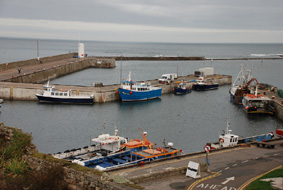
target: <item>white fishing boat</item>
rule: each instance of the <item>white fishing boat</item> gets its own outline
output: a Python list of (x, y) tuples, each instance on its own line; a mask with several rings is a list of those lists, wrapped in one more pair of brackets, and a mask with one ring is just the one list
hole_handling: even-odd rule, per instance
[(239, 139), (239, 136), (231, 133), (233, 131), (228, 128), (230, 127), (229, 118), (227, 118), (227, 125), (226, 130), (223, 130), (223, 133), (219, 135), (219, 139), (218, 142), (212, 143), (207, 143), (207, 146), (210, 146), (211, 151), (212, 150), (221, 148), (226, 147), (230, 147), (235, 146), (241, 144), (253, 142), (258, 141), (266, 141), (271, 139), (275, 137), (274, 136), (273, 132), (268, 133), (266, 134), (256, 135)]
[(84, 162), (88, 161), (94, 158), (102, 157), (106, 156), (110, 154), (116, 153), (121, 151), (121, 145), (127, 142), (127, 139), (118, 135), (118, 131), (116, 128), (114, 135), (106, 134), (99, 135), (97, 138), (93, 138), (89, 141), (91, 142), (90, 146), (86, 146), (82, 148), (80, 148), (69, 150), (64, 151), (63, 153), (59, 152), (53, 155), (55, 158), (64, 159), (77, 163), (81, 165), (85, 165)]
[(43, 94), (36, 94), (36, 95), (40, 102), (62, 103), (73, 104), (93, 104), (94, 102), (94, 96), (92, 95), (88, 96), (74, 95), (72, 94), (72, 90), (56, 90), (54, 86), (50, 86), (48, 81), (46, 85), (43, 86), (44, 90)]

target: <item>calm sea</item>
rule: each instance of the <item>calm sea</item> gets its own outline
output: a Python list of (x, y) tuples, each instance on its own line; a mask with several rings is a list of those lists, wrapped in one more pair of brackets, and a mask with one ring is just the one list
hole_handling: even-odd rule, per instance
[[(69, 105), (41, 104), (35, 101), (5, 101), (0, 116), (0, 122), (4, 122), (6, 125), (21, 128), (26, 132), (33, 134), (33, 142), (38, 148), (40, 152), (51, 153), (84, 146), (89, 144), (90, 139), (102, 133), (114, 133), (114, 128), (118, 129), (121, 136), (132, 138), (140, 138), (139, 127), (148, 132), (148, 139), (161, 146), (164, 138), (168, 142), (173, 142), (175, 147), (182, 149), (186, 152), (202, 151), (206, 142), (217, 141), (219, 135), (226, 127), (226, 118), (229, 117), (233, 133), (242, 137), (274, 131), (278, 127), (283, 127), (283, 123), (273, 116), (257, 115), (247, 115), (241, 106), (234, 105), (229, 102), (229, 85), (221, 86), (218, 90), (203, 92), (195, 92), (182, 96), (176, 96), (172, 94), (165, 94), (159, 99), (150, 101), (126, 103), (119, 102), (97, 103), (93, 105)], [(177, 72), (181, 75), (188, 75), (202, 67), (214, 67), (215, 73), (232, 75), (234, 81), (242, 65), (252, 70), (253, 76), (257, 78), (259, 82), (272, 84), (282, 89), (283, 85), (282, 80), (283, 60), (225, 61), (215, 60), (211, 61), (130, 61), (116, 62), (117, 67), (113, 69), (88, 69), (50, 81), (54, 84), (70, 84), (90, 86), (95, 82), (101, 82), (105, 84), (118, 84), (120, 80), (121, 65), (124, 79), (131, 70), (133, 80), (142, 80), (157, 79), (161, 74)], [(85, 41), (85, 52), (90, 56), (154, 56), (158, 55), (169, 56), (202, 56), (213, 59), (222, 58), (276, 57), (283, 52), (283, 44), (177, 44), (155, 43), (133, 43), (101, 42)], [(37, 41), (30, 39), (10, 39), (0, 38), (0, 63), (29, 59), (37, 57)], [(78, 41), (39, 40), (39, 47), (40, 57), (52, 56), (77, 51)]]

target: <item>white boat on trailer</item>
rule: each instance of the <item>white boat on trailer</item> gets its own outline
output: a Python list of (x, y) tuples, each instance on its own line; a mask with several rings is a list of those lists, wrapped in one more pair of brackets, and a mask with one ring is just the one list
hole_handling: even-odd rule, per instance
[(208, 146), (210, 146), (210, 149), (213, 150), (221, 148), (228, 147), (236, 146), (240, 144), (242, 144), (259, 141), (264, 141), (269, 140), (274, 138), (274, 136), (273, 132), (272, 132), (265, 134), (257, 135), (243, 138), (239, 139), (239, 136), (231, 133), (233, 131), (228, 128), (230, 127), (229, 118), (227, 118), (227, 126), (225, 131), (223, 131), (223, 133), (219, 135), (219, 141), (214, 143), (207, 143)]

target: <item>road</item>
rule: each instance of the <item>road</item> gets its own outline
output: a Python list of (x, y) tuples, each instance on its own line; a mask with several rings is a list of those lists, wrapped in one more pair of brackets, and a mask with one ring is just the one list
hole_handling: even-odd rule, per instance
[[(283, 146), (277, 144), (274, 149), (260, 148), (255, 146), (247, 147), (243, 147), (214, 152), (209, 154), (210, 165), (209, 168), (210, 172), (200, 172), (201, 178), (195, 179), (192, 178), (180, 173), (172, 176), (166, 175), (162, 178), (140, 182), (138, 184), (148, 190), (156, 190), (160, 189), (165, 190), (170, 190), (193, 189), (199, 190), (204, 189), (229, 190), (244, 189), (247, 185), (258, 177), (275, 168), (282, 167), (283, 161)], [(189, 161), (193, 161), (199, 163), (204, 163), (205, 154), (201, 154), (180, 159), (171, 160), (149, 164), (142, 167), (138, 167), (115, 171), (109, 173), (113, 175), (118, 175), (123, 176), (129, 179), (140, 176), (149, 175), (149, 174), (153, 176), (156, 174), (169, 169), (184, 167), (188, 166)]]

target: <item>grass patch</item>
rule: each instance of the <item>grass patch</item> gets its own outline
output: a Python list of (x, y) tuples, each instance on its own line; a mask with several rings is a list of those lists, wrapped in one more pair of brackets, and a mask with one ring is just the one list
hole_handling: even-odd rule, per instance
[(33, 156), (38, 158), (43, 159), (47, 161), (61, 164), (62, 166), (66, 166), (75, 170), (83, 172), (90, 172), (96, 174), (100, 176), (102, 176), (104, 172), (90, 168), (86, 167), (76, 164), (66, 161), (68, 160), (54, 158), (53, 156), (41, 153), (37, 153), (33, 154)]
[(67, 189), (67, 185), (63, 180), (64, 174), (64, 170), (62, 166), (57, 166), (49, 168), (43, 171), (32, 171), (24, 159), (21, 157), (26, 154), (27, 148), (31, 146), (32, 137), (28, 134), (22, 132), (16, 129), (7, 127), (7, 129), (11, 129), (13, 132), (13, 137), (10, 141), (3, 133), (0, 137), (0, 171), (4, 171), (4, 176), (5, 182), (0, 184), (0, 189), (6, 190), (21, 189), (27, 188), (30, 190), (36, 190), (40, 189), (44, 190), (55, 189)]
[(260, 179), (272, 178), (279, 177), (283, 177), (283, 169), (278, 169), (276, 170), (275, 170), (263, 176), (250, 184), (246, 189), (247, 190), (256, 190), (260, 189), (269, 190), (273, 190), (273, 189), (270, 184), (270, 182), (260, 181)]
[(5, 171), (5, 174), (9, 176), (12, 175), (17, 175), (24, 174), (28, 169), (27, 165), (23, 159), (22, 161), (22, 157), (26, 151), (26, 148), (31, 145), (31, 139), (32, 139), (30, 135), (20, 132), (17, 130), (13, 129), (13, 140), (9, 143), (5, 141), (4, 142), (4, 137), (1, 137), (0, 152), (0, 169)]

